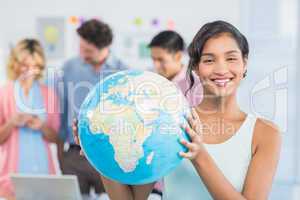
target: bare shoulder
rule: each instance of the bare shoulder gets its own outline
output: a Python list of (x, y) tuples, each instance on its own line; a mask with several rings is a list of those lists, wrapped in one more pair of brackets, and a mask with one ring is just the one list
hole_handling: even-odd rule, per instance
[(260, 149), (263, 148), (280, 149), (281, 143), (281, 133), (279, 128), (277, 125), (270, 121), (262, 118), (257, 118), (254, 130), (253, 147), (256, 147), (252, 150), (254, 150), (254, 153), (259, 147)]
[(280, 130), (278, 126), (274, 123), (268, 120), (261, 118), (257, 118), (256, 124), (255, 127), (255, 133), (256, 131), (262, 134), (262, 136), (269, 136), (280, 137)]

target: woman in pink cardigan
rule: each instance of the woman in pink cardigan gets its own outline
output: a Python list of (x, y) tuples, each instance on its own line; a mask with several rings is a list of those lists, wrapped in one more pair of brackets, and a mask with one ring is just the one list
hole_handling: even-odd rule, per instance
[(14, 190), (10, 178), (10, 173), (33, 174), (55, 174), (53, 159), (49, 147), (49, 143), (56, 142), (57, 135), (59, 127), (59, 115), (58, 100), (54, 92), (44, 85), (39, 82), (45, 66), (45, 59), (42, 47), (37, 40), (30, 39), (24, 39), (17, 44), (11, 52), (7, 69), (9, 81), (6, 85), (0, 88), (0, 197), (14, 197)]

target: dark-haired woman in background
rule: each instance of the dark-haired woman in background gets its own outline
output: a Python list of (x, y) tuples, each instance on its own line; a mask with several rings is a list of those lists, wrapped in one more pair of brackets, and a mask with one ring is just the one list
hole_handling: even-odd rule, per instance
[[(263, 200), (267, 199), (269, 194), (279, 158), (281, 143), (281, 139), (279, 131), (274, 124), (242, 111), (237, 102), (237, 90), (240, 83), (246, 75), (249, 50), (246, 38), (232, 25), (223, 21), (216, 21), (204, 25), (195, 36), (189, 47), (190, 60), (188, 70), (191, 77), (193, 71), (198, 75), (202, 83), (204, 91), (204, 97), (200, 104), (192, 110), (192, 114), (188, 116), (189, 126), (185, 128), (190, 137), (191, 141), (181, 141), (182, 144), (188, 148), (188, 152), (178, 153), (185, 159), (182, 164), (164, 179), (165, 184), (164, 199), (178, 200), (215, 199), (248, 199)], [(103, 177), (105, 186), (112, 200), (139, 200), (146, 199), (154, 184), (138, 186), (123, 185)]]

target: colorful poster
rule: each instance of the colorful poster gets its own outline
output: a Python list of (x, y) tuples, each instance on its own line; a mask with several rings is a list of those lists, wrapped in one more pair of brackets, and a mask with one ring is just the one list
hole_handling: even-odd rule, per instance
[(65, 42), (64, 38), (65, 26), (65, 20), (66, 19), (57, 17), (55, 18), (48, 18), (44, 17), (46, 18), (38, 18), (37, 21), (37, 30), (38, 38), (41, 42), (45, 50), (46, 55), (47, 59), (59, 59), (64, 58), (65, 52), (65, 45), (64, 47)]

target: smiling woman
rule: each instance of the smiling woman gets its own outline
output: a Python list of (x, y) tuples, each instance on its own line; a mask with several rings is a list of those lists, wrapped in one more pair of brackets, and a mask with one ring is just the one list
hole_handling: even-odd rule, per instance
[[(189, 151), (178, 153), (185, 159), (181, 165), (164, 178), (165, 188), (163, 195), (164, 199), (178, 200), (213, 199), (267, 199), (273, 180), (279, 158), (281, 139), (278, 128), (272, 123), (243, 112), (237, 103), (236, 96), (239, 85), (245, 76), (247, 60), (249, 51), (247, 39), (232, 25), (223, 21), (216, 21), (204, 25), (195, 36), (189, 47), (190, 60), (188, 69), (192, 86), (194, 82), (192, 75), (193, 70), (203, 82), (204, 94), (202, 102), (193, 109), (192, 113), (188, 118), (189, 124), (185, 128), (190, 137), (190, 141), (180, 141)], [(102, 177), (106, 189), (112, 199), (146, 199), (154, 184), (138, 186), (124, 185)]]
[(41, 46), (37, 40), (29, 39), (25, 39), (18, 43), (18, 44), (11, 52), (11, 57), (10, 55), (7, 67), (7, 72), (8, 78), (12, 80), (17, 80), (15, 79), (20, 78), (20, 75), (25, 75), (30, 72), (36, 74), (36, 79), (37, 79), (41, 78), (42, 74), (40, 73), (44, 70), (45, 62), (45, 58), (43, 50)]
[[(218, 21), (218, 22), (207, 24), (198, 32), (189, 48), (190, 59), (189, 66), (189, 75), (191, 80), (191, 88), (194, 83), (192, 73), (193, 69), (198, 75), (202, 82), (208, 86), (206, 92), (210, 93), (212, 89), (216, 92), (216, 88), (209, 88), (213, 87), (210, 83), (214, 82), (215, 86), (224, 87), (232, 81), (239, 82), (242, 78), (246, 77), (247, 70), (246, 66), (249, 52), (249, 47), (247, 39), (233, 26), (225, 22)], [(213, 69), (216, 69), (214, 74), (212, 74), (209, 78), (204, 75), (206, 74), (210, 74)], [(226, 73), (227, 67), (234, 71), (234, 73)], [(235, 73), (236, 77), (233, 77)]]
[[(169, 199), (267, 199), (278, 162), (281, 141), (278, 129), (272, 123), (243, 112), (237, 103), (236, 97), (238, 88), (240, 83), (246, 75), (249, 50), (246, 38), (232, 25), (223, 21), (216, 21), (204, 25), (195, 36), (189, 47), (190, 62), (189, 67), (190, 78), (193, 79), (192, 70), (198, 75), (203, 85), (204, 97), (200, 105), (196, 107), (193, 115), (189, 119), (191, 127), (187, 127), (192, 141), (182, 143), (189, 149), (189, 153), (180, 153), (183, 157), (188, 158), (193, 162), (185, 162), (165, 179), (166, 187), (165, 197)], [(202, 126), (202, 130), (197, 129), (197, 124)]]
[(0, 153), (0, 196), (10, 197), (14, 195), (14, 190), (10, 178), (11, 173), (51, 174), (55, 173), (53, 158), (50, 152), (49, 143), (56, 142), (56, 137), (59, 127), (59, 114), (58, 101), (54, 92), (38, 81), (42, 74), (45, 64), (45, 60), (43, 50), (38, 41), (33, 39), (24, 39), (17, 44), (15, 48), (11, 51), (7, 70), (10, 81), (0, 88)]
[(206, 43), (198, 66), (197, 73), (200, 78), (202, 83), (206, 85), (206, 94), (216, 94), (216, 92), (221, 96), (225, 96), (231, 94), (237, 88), (239, 83), (243, 78), (246, 71), (247, 56), (243, 56), (235, 40), (228, 34), (224, 33), (213, 39), (208, 40)]

